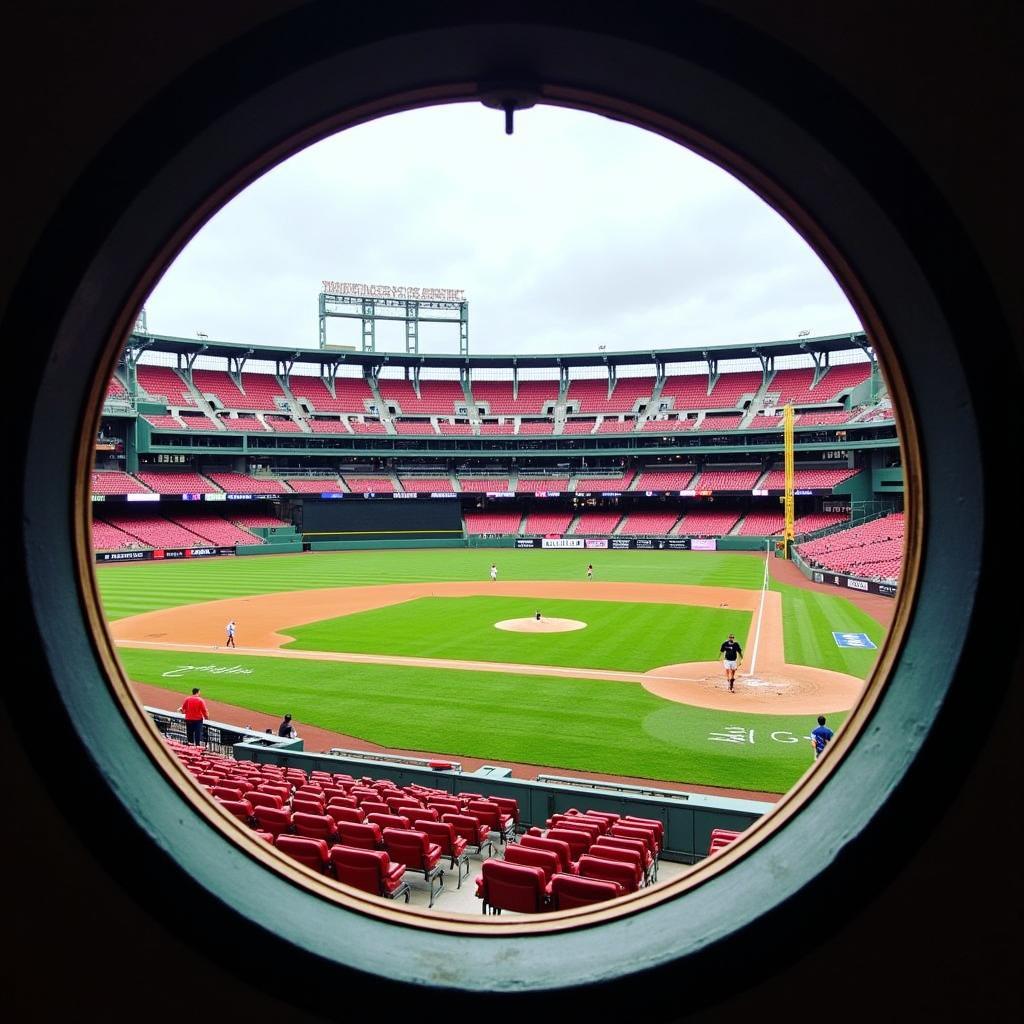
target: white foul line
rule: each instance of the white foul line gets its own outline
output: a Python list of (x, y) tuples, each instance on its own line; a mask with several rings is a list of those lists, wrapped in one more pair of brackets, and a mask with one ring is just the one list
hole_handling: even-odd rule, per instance
[(769, 579), (769, 562), (771, 546), (770, 539), (766, 544), (766, 553), (761, 598), (759, 608), (750, 668), (747, 673), (748, 677), (753, 676), (755, 670), (765, 601)]

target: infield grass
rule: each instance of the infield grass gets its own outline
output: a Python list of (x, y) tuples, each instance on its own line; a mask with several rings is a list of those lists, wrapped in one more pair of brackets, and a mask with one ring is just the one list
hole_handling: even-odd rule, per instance
[[(751, 618), (751, 612), (671, 604), (555, 600), (539, 598), (486, 597), (428, 597), (291, 628), (287, 632), (296, 639), (285, 647), (305, 650), (396, 655), (429, 658), (485, 660), (508, 663), (579, 667), (642, 672), (661, 666), (683, 662), (716, 660), (722, 640), (732, 631), (744, 644)], [(532, 617), (540, 607), (545, 617), (572, 619), (586, 623), (586, 629), (560, 633), (508, 632), (495, 628), (496, 621)]]
[[(785, 792), (813, 762), (808, 733), (814, 723), (810, 716), (772, 716), (703, 709), (662, 700), (636, 684), (485, 672), (468, 672), (320, 661), (122, 649), (120, 655), (130, 677), (183, 694), (200, 685), (206, 697), (276, 716), (291, 712), (300, 735), (305, 722), (385, 746), (460, 757), (469, 756), (624, 776), (779, 793)], [(250, 675), (220, 674), (225, 668), (248, 668)], [(836, 727), (846, 716), (833, 713), (828, 724)]]

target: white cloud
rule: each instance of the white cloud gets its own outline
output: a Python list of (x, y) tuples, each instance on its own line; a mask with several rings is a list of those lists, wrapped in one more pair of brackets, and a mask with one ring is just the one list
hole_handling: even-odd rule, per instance
[[(147, 303), (148, 327), (158, 333), (192, 337), (198, 329), (219, 340), (316, 347), (317, 297), (322, 279), (464, 288), (470, 301), (470, 351), (480, 353), (607, 350), (762, 341), (791, 337), (804, 328), (816, 335), (859, 329), (856, 315), (822, 263), (779, 215), (724, 171), (669, 141), (621, 123), (577, 112), (542, 107), (518, 114), (515, 136), (504, 136), (501, 115), (475, 104), (410, 112), (360, 126), (313, 146), (266, 174), (216, 215), (168, 270)], [(446, 347), (436, 331), (423, 332), (432, 352)], [(353, 328), (329, 323), (332, 340)], [(448, 350), (457, 351), (457, 332), (452, 328)], [(379, 343), (395, 332), (380, 330)]]

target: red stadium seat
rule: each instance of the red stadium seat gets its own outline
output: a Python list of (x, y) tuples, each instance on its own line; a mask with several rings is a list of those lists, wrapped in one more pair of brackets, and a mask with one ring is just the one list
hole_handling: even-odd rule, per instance
[(329, 862), (328, 857), (328, 845), (325, 840), (284, 834), (276, 836), (275, 846), (282, 852), (320, 874), (325, 873)]
[(509, 863), (524, 864), (541, 868), (544, 872), (546, 883), (550, 881), (551, 877), (561, 870), (560, 858), (555, 851), (526, 847), (519, 844), (510, 844), (505, 851), (504, 860)]
[(369, 850), (378, 850), (383, 848), (382, 834), (379, 826), (369, 823), (338, 822), (338, 828), (339, 840), (342, 845), (358, 847)]
[(602, 858), (591, 853), (581, 857), (578, 863), (578, 872), (580, 876), (616, 882), (622, 886), (625, 892), (632, 892), (638, 890), (644, 875), (633, 866), (616, 860)]
[(464, 865), (467, 877), (470, 869), (467, 840), (457, 835), (454, 826), (448, 822), (438, 822), (422, 821), (416, 824), (416, 829), (425, 833), (432, 842), (440, 847), (442, 855), (449, 858), (449, 867), (457, 870), (457, 888), (461, 888), (462, 870)]
[(406, 870), (406, 864), (392, 864), (386, 851), (361, 849), (339, 844), (330, 849), (329, 858), (331, 866), (338, 881), (369, 893), (389, 899), (395, 899), (403, 895), (407, 904), (410, 894), (409, 885), (402, 880)]
[(522, 913), (539, 913), (545, 909), (547, 898), (545, 875), (541, 868), (528, 865), (511, 863), (490, 858), (482, 864), (482, 874), (477, 881), (477, 895), (482, 899), (482, 913), (500, 914), (503, 909)]
[(552, 877), (550, 885), (550, 897), (552, 909), (565, 910), (605, 901), (622, 895), (624, 891), (621, 886), (614, 882), (565, 874), (557, 874)]
[(474, 816), (459, 814), (442, 814), (442, 821), (451, 824), (459, 837), (465, 840), (469, 847), (474, 848), (478, 854), (482, 855), (483, 847), (487, 847), (489, 851), (488, 856), (493, 853), (493, 845), (489, 837), (489, 829)]
[(444, 870), (441, 861), (442, 851), (440, 846), (431, 842), (429, 836), (423, 832), (400, 828), (384, 828), (383, 835), (385, 848), (393, 859), (403, 862), (410, 871), (422, 872), (430, 887), (429, 907), (433, 906), (434, 901), (444, 887)]

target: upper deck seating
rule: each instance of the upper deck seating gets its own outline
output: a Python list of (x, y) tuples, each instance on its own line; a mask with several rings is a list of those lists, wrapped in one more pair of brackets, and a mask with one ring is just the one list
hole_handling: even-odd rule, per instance
[(287, 400), (287, 396), (275, 376), (268, 373), (242, 372), (240, 376), (246, 404), (244, 408), (272, 411), (281, 407), (279, 400), (283, 402)]
[(742, 400), (755, 395), (761, 387), (763, 380), (762, 371), (727, 372), (720, 374), (705, 402), (704, 409), (734, 408)]
[(226, 409), (247, 409), (256, 407), (249, 404), (244, 393), (240, 390), (229, 373), (221, 370), (195, 369), (192, 373), (192, 382), (196, 389), (203, 395), (214, 395)]
[(436, 436), (437, 432), (432, 421), (428, 419), (422, 420), (416, 420), (398, 419), (393, 422), (398, 435), (427, 435)]
[(526, 415), (541, 416), (548, 406), (556, 402), (559, 396), (560, 385), (558, 379), (537, 381), (520, 380), (518, 395), (514, 398), (512, 381), (474, 380), (470, 383), (475, 406), (485, 406), (491, 416)]
[(708, 385), (709, 379), (706, 373), (701, 374), (669, 376), (664, 381), (660, 399), (673, 399), (672, 407), (676, 409), (698, 410), (708, 408)]
[(380, 476), (345, 476), (344, 481), (350, 491), (357, 493), (390, 493), (400, 490), (400, 485), (390, 477)]
[(368, 403), (372, 403), (374, 398), (370, 385), (363, 378), (337, 377), (335, 381), (335, 394), (331, 393), (327, 382), (322, 377), (293, 374), (289, 379), (289, 388), (296, 399), (302, 398), (309, 402), (315, 412), (326, 413), (344, 413), (348, 412), (365, 413)]
[(137, 367), (137, 382), (142, 391), (151, 397), (164, 399), (170, 407), (192, 406), (196, 404), (187, 384), (173, 368), (164, 366), (140, 364)]
[(518, 433), (521, 435), (549, 435), (554, 433), (554, 422), (550, 420), (521, 420)]

